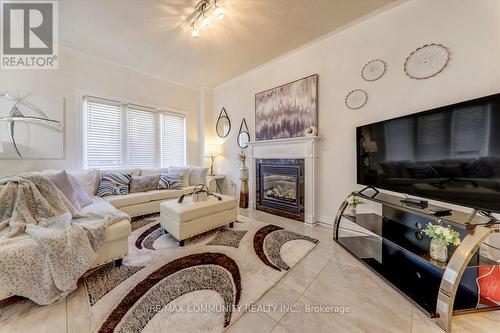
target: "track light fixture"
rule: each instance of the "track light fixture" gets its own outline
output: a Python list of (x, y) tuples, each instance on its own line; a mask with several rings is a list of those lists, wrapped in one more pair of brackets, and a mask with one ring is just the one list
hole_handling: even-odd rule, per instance
[(197, 5), (193, 14), (193, 18), (190, 24), (192, 28), (191, 36), (194, 38), (200, 37), (199, 23), (201, 20), (201, 25), (205, 28), (209, 27), (211, 23), (209, 16), (212, 10), (215, 18), (220, 21), (224, 18), (224, 12), (222, 8), (218, 4), (218, 0), (201, 0)]

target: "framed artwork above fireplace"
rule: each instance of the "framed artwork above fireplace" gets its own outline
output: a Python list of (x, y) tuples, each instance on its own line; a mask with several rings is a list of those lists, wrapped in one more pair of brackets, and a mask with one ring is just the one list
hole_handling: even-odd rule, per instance
[(305, 136), (305, 131), (313, 126), (317, 128), (318, 114), (318, 74), (307, 77), (256, 94), (255, 99), (255, 129), (256, 141), (289, 138), (301, 137)]

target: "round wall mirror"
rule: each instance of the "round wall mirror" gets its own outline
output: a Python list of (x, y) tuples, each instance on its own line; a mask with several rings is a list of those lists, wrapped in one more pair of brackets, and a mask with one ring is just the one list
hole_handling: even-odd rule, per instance
[(248, 143), (250, 142), (250, 136), (247, 125), (246, 120), (243, 118), (242, 122), (240, 126), (239, 135), (238, 133), (237, 143), (240, 148), (244, 149), (248, 147)]
[(227, 137), (230, 131), (231, 127), (231, 123), (225, 108), (222, 108), (222, 109), (219, 115), (216, 125), (216, 131), (218, 136), (222, 138), (223, 138)]

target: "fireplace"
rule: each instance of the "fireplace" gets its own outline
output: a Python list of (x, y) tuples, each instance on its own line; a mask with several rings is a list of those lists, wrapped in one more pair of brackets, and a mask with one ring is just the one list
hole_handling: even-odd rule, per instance
[(256, 208), (270, 213), (304, 222), (304, 159), (256, 159)]

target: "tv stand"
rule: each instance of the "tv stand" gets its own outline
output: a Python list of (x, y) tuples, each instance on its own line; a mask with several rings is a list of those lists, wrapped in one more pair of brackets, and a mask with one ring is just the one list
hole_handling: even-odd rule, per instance
[[(423, 312), (436, 320), (437, 325), (447, 332), (451, 332), (451, 319), (453, 314), (491, 310), (500, 308), (493, 303), (482, 298), (476, 281), (485, 269), (490, 270), (491, 266), (500, 265), (495, 261), (481, 254), (479, 247), (491, 234), (500, 232), (500, 225), (493, 223), (489, 215), (485, 218), (476, 213), (470, 214), (452, 209), (450, 215), (438, 217), (431, 214), (428, 210), (443, 208), (432, 204), (425, 208), (413, 207), (401, 204), (401, 197), (379, 192), (372, 196), (363, 194), (366, 188), (361, 191), (352, 193), (342, 204), (337, 213), (334, 225), (333, 239)], [(424, 231), (429, 223), (437, 224), (439, 220), (460, 233), (461, 243), (458, 247), (449, 246), (449, 259), (447, 263), (435, 262), (429, 255), (430, 238), (425, 235)], [(382, 207), (374, 212), (358, 213), (354, 216), (347, 215), (348, 199), (353, 195), (374, 206)]]

